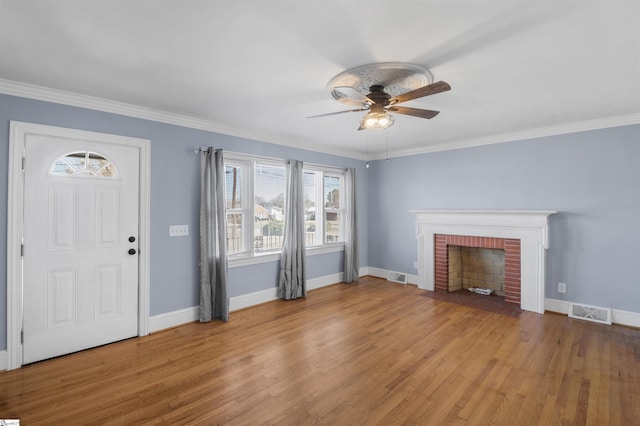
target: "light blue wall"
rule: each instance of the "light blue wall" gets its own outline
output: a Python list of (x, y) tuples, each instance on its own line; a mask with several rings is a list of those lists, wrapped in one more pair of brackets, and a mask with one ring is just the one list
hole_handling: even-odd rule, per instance
[[(338, 167), (355, 167), (358, 181), (358, 218), (361, 228), (367, 230), (367, 190), (366, 170), (362, 161), (223, 135), (145, 120), (5, 95), (0, 94), (0, 164), (4, 164), (5, 172), (0, 174), (0, 241), (6, 241), (9, 122), (13, 120), (142, 138), (151, 140), (151, 238), (150, 307), (152, 316), (198, 305), (198, 259), (199, 159), (192, 149), (199, 146), (212, 146), (231, 151), (287, 159), (297, 159), (312, 163)], [(231, 297), (276, 287), (279, 262), (267, 263), (230, 269), (229, 296)], [(338, 253), (308, 256), (308, 279), (342, 272), (342, 262)], [(6, 349), (6, 245), (0, 245), (0, 275), (5, 278), (0, 281), (0, 350)], [(188, 237), (172, 238), (168, 237), (168, 227), (173, 224), (188, 224), (191, 231)], [(360, 264), (365, 267), (368, 254), (366, 233), (362, 231), (360, 241)]]
[[(556, 210), (561, 213), (551, 216), (550, 247), (547, 253), (546, 295), (551, 298), (591, 304), (640, 313), (640, 174), (640, 126), (636, 125), (500, 144), (379, 161), (372, 164), (369, 170), (369, 266), (416, 274), (412, 264), (417, 257), (417, 243), (415, 237), (415, 217), (407, 211), (414, 209), (522, 209)], [(557, 294), (557, 282), (567, 282), (567, 294)]]

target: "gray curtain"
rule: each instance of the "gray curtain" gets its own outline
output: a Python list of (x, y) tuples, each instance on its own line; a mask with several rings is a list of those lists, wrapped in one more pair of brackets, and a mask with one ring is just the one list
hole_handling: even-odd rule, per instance
[(226, 209), (224, 192), (225, 184), (225, 171), (222, 150), (207, 149), (201, 153), (201, 192), (200, 215), (200, 322), (207, 322), (213, 319), (220, 319), (227, 322), (229, 314), (229, 304), (227, 294), (227, 281), (228, 269), (226, 251), (226, 230), (225, 223)]
[(357, 229), (356, 212), (356, 173), (354, 168), (350, 168), (346, 170), (345, 177), (346, 202), (345, 225), (345, 239), (344, 262), (344, 282), (348, 283), (353, 282), (357, 282), (359, 277), (358, 233)]
[(278, 290), (278, 297), (288, 300), (306, 296), (305, 259), (305, 238), (304, 203), (303, 161), (292, 160), (287, 163), (287, 195), (285, 205), (285, 218), (284, 241), (283, 245)]

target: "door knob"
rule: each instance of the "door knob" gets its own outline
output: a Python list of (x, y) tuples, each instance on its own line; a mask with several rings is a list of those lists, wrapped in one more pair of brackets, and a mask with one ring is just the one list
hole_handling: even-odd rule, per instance
[(135, 242), (136, 238), (134, 236), (130, 236), (128, 239), (129, 242)]
[(129, 255), (133, 255), (136, 254), (136, 250), (132, 248), (133, 249), (129, 249), (128, 253)]

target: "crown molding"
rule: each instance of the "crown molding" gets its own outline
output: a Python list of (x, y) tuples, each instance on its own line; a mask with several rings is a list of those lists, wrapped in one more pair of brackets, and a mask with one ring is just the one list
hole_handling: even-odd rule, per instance
[[(640, 124), (640, 113), (632, 113), (628, 114), (575, 122), (561, 124), (531, 129), (515, 132), (511, 132), (486, 136), (477, 138), (473, 138), (404, 150), (397, 150), (390, 153), (389, 158), (393, 158), (466, 148), (538, 138), (566, 134), (630, 125)], [(378, 156), (372, 160), (381, 160), (386, 158), (386, 156)]]
[(217, 122), (106, 99), (0, 78), (0, 93), (9, 95), (88, 109), (174, 125), (284, 146), (367, 161), (378, 160), (481, 146), (586, 131), (636, 124), (640, 124), (640, 113), (635, 113), (556, 125), (461, 140), (403, 150), (390, 151), (388, 155), (369, 155), (353, 150), (329, 148), (325, 149), (321, 147), (289, 140), (279, 140), (260, 134), (251, 133), (244, 130), (226, 126)]
[(244, 130), (226, 126), (218, 122), (154, 109), (112, 100), (20, 82), (0, 78), (0, 94), (3, 94), (87, 109), (169, 124), (231, 136), (263, 142), (317, 152), (364, 160), (363, 154), (356, 151), (341, 149), (324, 149), (315, 145), (306, 145), (300, 142), (277, 140), (264, 135), (248, 132)]

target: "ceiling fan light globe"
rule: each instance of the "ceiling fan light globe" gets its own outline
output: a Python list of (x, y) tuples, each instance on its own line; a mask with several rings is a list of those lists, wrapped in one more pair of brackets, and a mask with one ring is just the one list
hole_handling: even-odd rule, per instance
[(368, 112), (363, 118), (360, 124), (362, 128), (369, 130), (383, 130), (393, 125), (394, 121), (394, 117), (386, 112)]

